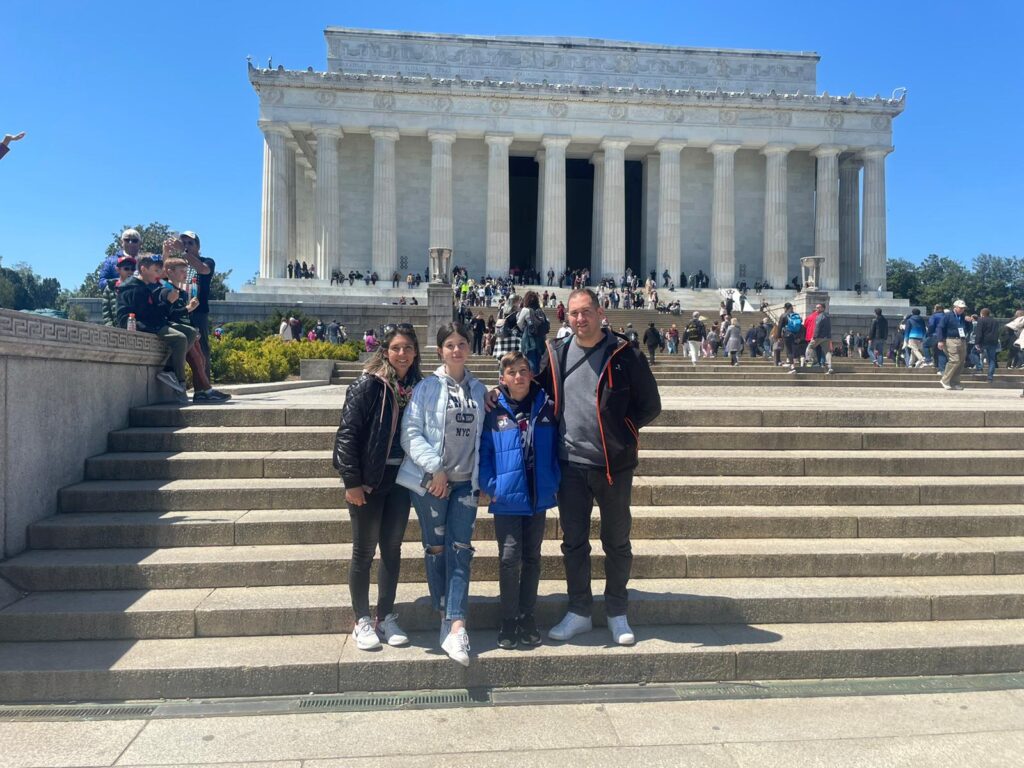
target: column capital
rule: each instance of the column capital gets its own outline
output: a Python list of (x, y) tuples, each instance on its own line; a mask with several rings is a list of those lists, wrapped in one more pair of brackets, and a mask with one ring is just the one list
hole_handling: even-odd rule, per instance
[(266, 120), (259, 120), (258, 125), (259, 129), (266, 134), (273, 134), (282, 136), (287, 138), (291, 138), (291, 131), (288, 123)]
[(535, 152), (534, 160), (539, 163), (544, 162), (546, 158), (546, 152), (544, 149), (540, 149)]
[(313, 124), (311, 127), (312, 132), (318, 139), (322, 137), (327, 138), (341, 139), (344, 135), (342, 128), (338, 125), (324, 124)]
[(513, 134), (509, 133), (493, 132), (489, 132), (485, 134), (484, 139), (487, 144), (492, 146), (495, 145), (508, 147), (513, 142), (514, 138)]
[(563, 135), (546, 135), (542, 137), (541, 143), (546, 150), (554, 149), (564, 149), (571, 143), (571, 137)]
[(857, 155), (851, 155), (840, 160), (839, 165), (840, 170), (855, 170), (860, 168), (863, 164), (862, 159)]
[(432, 129), (427, 132), (427, 139), (432, 143), (444, 143), (451, 144), (455, 142), (456, 138), (456, 133), (454, 130), (438, 129)]
[(370, 127), (369, 130), (371, 136), (374, 140), (381, 139), (393, 141), (399, 140), (399, 129), (392, 127)]
[(687, 141), (683, 139), (663, 139), (658, 141), (655, 147), (656, 151), (660, 154), (671, 152), (680, 152), (686, 147)]
[(601, 140), (600, 146), (602, 150), (607, 151), (611, 150), (614, 151), (623, 151), (630, 145), (631, 140), (627, 138), (615, 137), (606, 137)]
[(810, 155), (816, 158), (837, 156), (847, 149), (845, 145), (827, 144), (822, 144), (811, 150)]
[(590, 156), (589, 162), (595, 166), (603, 164), (605, 160), (605, 156), (603, 151), (596, 151)]
[(735, 153), (742, 145), (738, 142), (715, 142), (708, 146), (707, 151), (714, 155), (722, 154), (723, 155), (729, 155)]
[(784, 143), (770, 143), (761, 148), (760, 153), (767, 156), (774, 154), (787, 154), (795, 148), (796, 145)]
[(876, 158), (883, 158), (894, 150), (894, 147), (890, 146), (870, 146), (856, 150), (861, 159)]

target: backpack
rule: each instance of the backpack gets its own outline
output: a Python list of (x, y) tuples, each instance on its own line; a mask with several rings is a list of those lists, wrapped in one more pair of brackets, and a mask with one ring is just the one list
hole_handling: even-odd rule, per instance
[(702, 324), (697, 321), (692, 321), (686, 325), (684, 332), (684, 338), (688, 341), (701, 341), (701, 326)]
[(789, 315), (786, 327), (787, 334), (798, 335), (803, 332), (803, 325), (802, 320), (799, 314), (794, 312)]
[(504, 322), (497, 330), (498, 335), (503, 338), (509, 338), (513, 335), (512, 331), (512, 327), (514, 324), (510, 318), (506, 317)]
[(550, 331), (550, 324), (544, 312), (539, 309), (532, 309), (527, 319), (527, 332), (535, 336), (546, 336)]

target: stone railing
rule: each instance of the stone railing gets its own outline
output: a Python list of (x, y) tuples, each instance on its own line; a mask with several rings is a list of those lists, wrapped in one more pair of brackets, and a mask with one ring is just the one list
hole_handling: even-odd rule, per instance
[(82, 480), (85, 458), (106, 451), (108, 432), (126, 426), (130, 408), (158, 401), (165, 394), (154, 379), (166, 356), (166, 348), (155, 336), (109, 327), (45, 317), (0, 309), (0, 558), (16, 554), (26, 547), (28, 525), (57, 512), (58, 489)]

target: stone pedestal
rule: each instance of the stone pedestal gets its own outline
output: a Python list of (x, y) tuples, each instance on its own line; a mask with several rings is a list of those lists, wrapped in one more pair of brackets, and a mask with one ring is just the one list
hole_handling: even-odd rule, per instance
[(452, 291), (449, 285), (437, 283), (430, 283), (427, 287), (427, 333), (426, 338), (420, 339), (421, 365), (422, 371), (431, 371), (435, 367), (436, 355), (436, 339), (439, 328), (453, 321), (454, 313)]

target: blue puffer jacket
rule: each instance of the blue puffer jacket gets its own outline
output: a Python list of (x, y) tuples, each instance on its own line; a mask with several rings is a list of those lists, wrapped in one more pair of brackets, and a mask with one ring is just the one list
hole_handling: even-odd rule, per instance
[(531, 415), (534, 456), (534, 486), (531, 490), (526, 470), (519, 427), (504, 391), (500, 390), (497, 405), (486, 417), (480, 445), (479, 481), (481, 489), (491, 497), (490, 512), (494, 514), (533, 515), (555, 506), (560, 477), (558, 454), (558, 429), (553, 404), (544, 391), (533, 384), (534, 397)]

